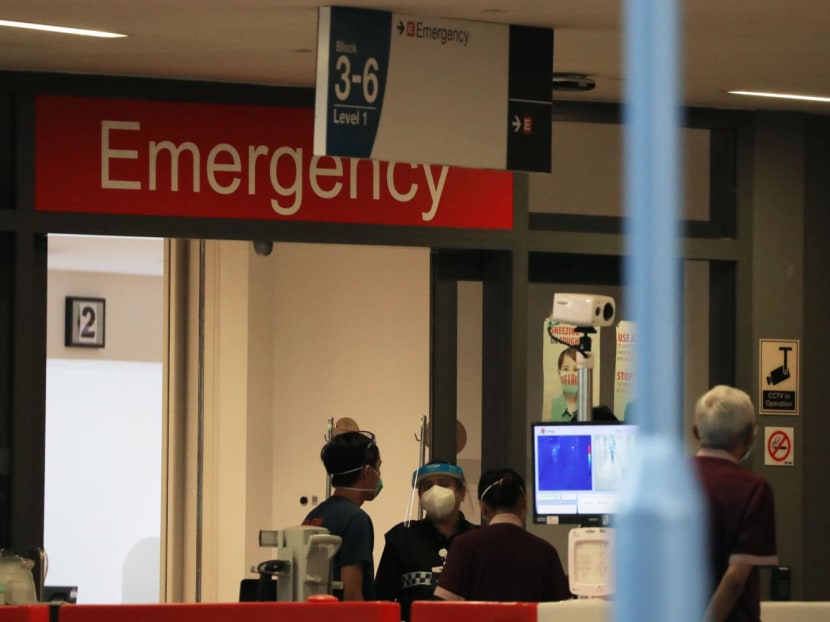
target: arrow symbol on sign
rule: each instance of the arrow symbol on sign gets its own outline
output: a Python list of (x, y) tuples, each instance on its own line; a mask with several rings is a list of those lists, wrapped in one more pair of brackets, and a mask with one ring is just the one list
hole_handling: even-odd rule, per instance
[(513, 120), (511, 124), (515, 133), (518, 133), (520, 129), (522, 124), (520, 119), (518, 115), (514, 115), (514, 116)]
[(400, 35), (401, 34), (402, 34), (404, 30), (404, 25), (402, 21), (399, 21), (398, 26), (397, 24), (397, 29)]

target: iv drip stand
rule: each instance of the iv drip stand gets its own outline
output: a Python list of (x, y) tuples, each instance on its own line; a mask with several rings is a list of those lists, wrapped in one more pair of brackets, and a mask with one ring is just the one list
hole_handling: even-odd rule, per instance
[[(330, 416), (327, 421), (326, 443), (330, 442), (333, 436), (334, 418)], [(327, 472), (326, 477), (326, 499), (330, 498), (331, 494), (331, 477)]]
[[(420, 469), (426, 462), (426, 445), (427, 423), (427, 419), (426, 415), (422, 415), (421, 420), (420, 436), (419, 459), (419, 463), (418, 468)], [(418, 517), (422, 517), (423, 511), (419, 495), (418, 500)]]

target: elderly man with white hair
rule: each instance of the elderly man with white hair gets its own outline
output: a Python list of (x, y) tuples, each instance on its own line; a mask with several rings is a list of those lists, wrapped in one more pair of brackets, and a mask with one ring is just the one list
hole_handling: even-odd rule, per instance
[(708, 505), (709, 515), (709, 539), (712, 594), (707, 613), (707, 621), (760, 621), (760, 591), (758, 567), (777, 564), (773, 491), (764, 478), (739, 464), (751, 453), (757, 432), (754, 406), (746, 392), (720, 384), (701, 396), (695, 407), (693, 432), (701, 447), (694, 458)]

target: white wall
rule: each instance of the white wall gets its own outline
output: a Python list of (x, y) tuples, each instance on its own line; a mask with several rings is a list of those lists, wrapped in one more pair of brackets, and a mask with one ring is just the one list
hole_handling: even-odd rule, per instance
[(124, 603), (159, 602), (159, 562), (161, 455), (161, 363), (48, 359), (47, 366), (44, 546), (50, 559), (46, 585), (77, 585), (79, 603)]
[[(78, 585), (78, 602), (87, 603), (158, 602), (159, 588), (159, 540), (161, 517), (162, 308), (163, 284), (161, 276), (150, 276), (50, 270), (48, 276), (47, 307), (47, 367), (44, 543), (50, 562), (46, 585)], [(106, 298), (106, 340), (104, 348), (68, 348), (64, 346), (64, 298), (77, 295)], [(101, 256), (100, 266), (107, 266), (107, 256)]]
[[(132, 275), (97, 272), (80, 272), (57, 270), (49, 270), (47, 293), (47, 358), (100, 360), (123, 360), (153, 362), (161, 362), (163, 329), (162, 318), (163, 281), (161, 276)], [(64, 318), (65, 300), (66, 296), (97, 297), (106, 299), (106, 339), (104, 348), (64, 347)], [(107, 255), (99, 259), (106, 266)]]
[(424, 249), (295, 244), (276, 244), (271, 258), (256, 258), (274, 265), (271, 280), (260, 285), (272, 288), (273, 372), (272, 379), (273, 457), (273, 514), (275, 523), (261, 528), (278, 528), (300, 523), (312, 505), (300, 505), (300, 497), (325, 499), (325, 472), (318, 455), (324, 443), (328, 417), (352, 417), (361, 427), (376, 433), (382, 460), (383, 494), (364, 506), (375, 524), (375, 558), (379, 561), (384, 532), (403, 519), (409, 494), (411, 474), (418, 464), (419, 445), (416, 440), (421, 416), (429, 412), (429, 251)]

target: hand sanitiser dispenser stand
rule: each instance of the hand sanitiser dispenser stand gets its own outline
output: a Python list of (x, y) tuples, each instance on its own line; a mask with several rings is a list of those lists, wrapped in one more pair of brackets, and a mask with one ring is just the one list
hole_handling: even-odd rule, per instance
[(309, 526), (295, 526), (278, 531), (260, 530), (260, 546), (277, 547), (277, 559), (260, 565), (270, 565), (274, 568), (273, 573), (277, 578), (277, 601), (305, 601), (309, 596), (332, 593), (331, 560), (339, 549), (342, 541), (341, 537), (330, 534), (326, 528)]

